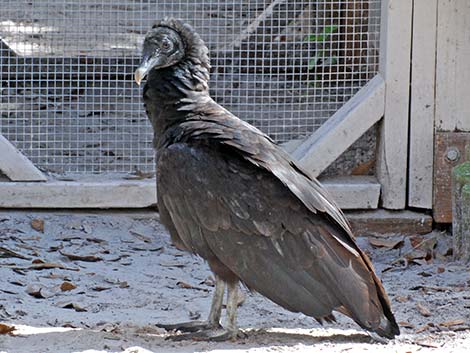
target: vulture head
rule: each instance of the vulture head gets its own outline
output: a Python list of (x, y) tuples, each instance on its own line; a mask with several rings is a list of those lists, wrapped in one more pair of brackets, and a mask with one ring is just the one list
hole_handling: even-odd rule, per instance
[(185, 63), (189, 63), (193, 66), (198, 66), (208, 73), (210, 67), (207, 48), (203, 41), (191, 26), (176, 19), (171, 18), (162, 20), (154, 24), (150, 31), (146, 34), (143, 46), (142, 61), (140, 65), (135, 72), (135, 81), (140, 85), (141, 81), (153, 70), (157, 70)]

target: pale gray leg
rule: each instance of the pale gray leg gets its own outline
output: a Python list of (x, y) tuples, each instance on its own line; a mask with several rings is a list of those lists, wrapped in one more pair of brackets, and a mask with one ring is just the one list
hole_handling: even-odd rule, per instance
[(209, 316), (208, 325), (195, 332), (168, 337), (169, 339), (178, 341), (190, 339), (200, 341), (220, 341), (233, 340), (238, 337), (242, 338), (247, 336), (239, 331), (236, 323), (237, 319), (238, 299), (238, 282), (232, 283), (227, 283), (228, 292), (227, 295), (227, 306), (226, 310), (227, 314), (226, 327), (221, 327), (219, 323), (223, 296), (223, 281), (221, 286), (216, 285), (216, 289), (214, 295), (211, 308), (211, 312)]
[(170, 331), (173, 330), (178, 330), (184, 332), (195, 332), (203, 330), (213, 329), (220, 328), (220, 322), (222, 307), (223, 298), (225, 289), (225, 283), (220, 277), (216, 275), (216, 282), (210, 311), (209, 316), (207, 321), (193, 321), (174, 324), (156, 324), (157, 327), (160, 327)]
[(234, 334), (234, 339), (238, 331), (237, 322), (238, 298), (238, 283), (236, 282), (234, 283), (227, 283), (227, 295), (226, 318), (226, 329)]
[(216, 281), (214, 293), (213, 295), (211, 307), (208, 319), (209, 324), (211, 324), (215, 327), (220, 325), (221, 313), (222, 309), (223, 299), (225, 288), (225, 283), (219, 276), (215, 275)]

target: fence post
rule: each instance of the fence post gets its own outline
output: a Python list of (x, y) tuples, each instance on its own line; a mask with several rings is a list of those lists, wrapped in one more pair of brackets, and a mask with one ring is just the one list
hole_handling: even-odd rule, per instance
[(404, 209), (406, 204), (408, 145), (409, 106), (410, 62), (412, 34), (412, 0), (382, 0), (382, 11), (380, 59), (379, 71), (384, 78), (386, 83), (385, 106), (385, 114), (381, 124), (378, 143), (377, 168), (377, 177), (382, 187), (381, 203), (384, 208), (393, 209)]

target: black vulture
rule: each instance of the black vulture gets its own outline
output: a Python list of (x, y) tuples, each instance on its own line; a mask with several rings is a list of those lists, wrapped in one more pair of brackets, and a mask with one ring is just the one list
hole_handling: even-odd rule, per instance
[[(165, 19), (156, 23), (146, 35), (143, 46), (143, 59), (134, 76), (138, 84), (147, 76), (143, 94), (146, 111), (153, 127), (157, 162), (157, 194), (161, 222), (169, 229), (174, 246), (205, 258), (215, 276), (216, 285), (208, 320), (161, 326), (169, 330), (176, 329), (190, 333), (180, 335), (181, 338), (216, 340), (234, 339), (239, 333), (236, 321), (239, 282), (288, 310), (303, 313), (320, 321), (334, 321), (332, 310), (347, 315), (364, 329), (390, 339), (399, 334), (399, 328), (391, 311), (389, 299), (368, 258), (356, 245), (350, 226), (344, 215), (319, 182), (303, 169), (266, 134), (235, 116), (214, 101), (209, 94), (208, 85), (210, 66), (207, 47), (191, 26), (174, 19)], [(222, 303), (225, 286), (227, 286), (227, 325), (220, 326)]]

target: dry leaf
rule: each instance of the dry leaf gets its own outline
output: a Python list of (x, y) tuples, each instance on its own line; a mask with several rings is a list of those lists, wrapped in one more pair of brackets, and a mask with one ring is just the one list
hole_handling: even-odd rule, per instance
[(445, 268), (441, 267), (438, 267), (437, 269), (437, 273), (441, 273), (445, 272)]
[(131, 234), (138, 239), (146, 243), (150, 243), (152, 242), (152, 238), (148, 236), (142, 234), (132, 230), (130, 230), (130, 234)]
[(400, 248), (404, 245), (404, 241), (400, 239), (394, 239), (374, 238), (369, 238), (369, 241), (372, 246), (378, 248), (396, 249)]
[(94, 291), (100, 292), (102, 291), (109, 290), (112, 288), (110, 287), (104, 287), (100, 286), (96, 286), (91, 289)]
[(34, 259), (33, 261), (32, 259), (32, 264), (43, 264), (46, 262), (40, 259)]
[(409, 300), (409, 296), (396, 296), (395, 298), (398, 302), (403, 303), (408, 301)]
[(0, 334), (8, 334), (12, 332), (16, 329), (14, 326), (7, 325), (5, 324), (1, 324), (0, 322)]
[(78, 255), (65, 253), (61, 251), (59, 251), (60, 254), (68, 258), (73, 261), (95, 262), (96, 262), (104, 260), (100, 257), (99, 257), (92, 255)]
[(84, 308), (75, 303), (68, 303), (63, 305), (60, 307), (67, 309), (72, 309), (76, 311), (77, 312), (85, 312), (88, 310)]
[(371, 172), (375, 165), (375, 158), (360, 164), (353, 168), (351, 172), (351, 175), (367, 175)]
[(399, 326), (406, 328), (412, 329), (416, 328), (414, 327), (416, 326), (408, 322), (404, 321), (400, 321), (399, 323), (398, 321)]
[(461, 325), (465, 323), (465, 321), (461, 319), (455, 319), (457, 320), (446, 321), (439, 324), (439, 326), (448, 327), (448, 328), (454, 326)]
[(4, 247), (0, 247), (0, 258), (11, 258), (11, 257), (23, 259), (28, 260), (30, 260), (30, 258), (26, 256), (20, 254)]
[(77, 288), (75, 285), (70, 282), (64, 281), (66, 282), (63, 282), (60, 286), (61, 291), (69, 291), (74, 289)]
[(57, 294), (53, 292), (53, 291), (45, 287), (39, 285), (33, 284), (28, 286), (26, 289), (26, 293), (36, 298), (41, 299), (47, 299)]
[(424, 271), (421, 272), (417, 274), (424, 277), (431, 277), (432, 275), (431, 273)]
[(44, 232), (44, 220), (42, 219), (33, 219), (31, 222), (31, 226), (33, 229), (42, 233)]
[(413, 236), (409, 237), (410, 242), (413, 248), (417, 248), (419, 244), (421, 244), (423, 241), (424, 240), (422, 236)]
[(58, 269), (68, 270), (75, 271), (79, 271), (79, 269), (71, 268), (66, 267), (60, 264), (54, 263), (49, 263), (45, 262), (47, 263), (42, 263), (34, 264), (26, 268), (18, 268), (16, 269), (23, 270), (27, 269), (32, 270), (38, 270), (53, 269), (57, 268)]
[(429, 324), (426, 324), (424, 325), (414, 331), (416, 332), (414, 333), (418, 334), (423, 332), (429, 329), (430, 328)]
[(421, 303), (417, 303), (416, 306), (419, 312), (422, 316), (427, 317), (431, 316), (431, 313), (429, 309)]
[(187, 289), (191, 289), (205, 291), (207, 292), (208, 290), (205, 288), (196, 287), (182, 281), (179, 281), (175, 284), (181, 288)]
[(119, 288), (128, 288), (129, 286), (127, 282), (128, 281), (122, 281), (124, 282), (119, 282)]

